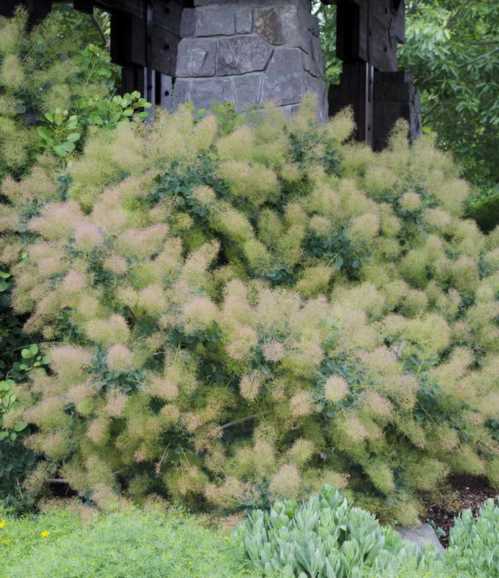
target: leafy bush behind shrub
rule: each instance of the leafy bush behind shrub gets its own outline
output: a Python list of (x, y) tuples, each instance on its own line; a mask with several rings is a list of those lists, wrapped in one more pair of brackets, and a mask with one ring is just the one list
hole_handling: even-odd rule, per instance
[[(211, 505), (226, 509), (262, 505), (279, 496), (296, 497), (319, 489), (325, 483), (345, 488), (369, 509), (408, 524), (419, 516), (419, 495), (434, 490), (450, 471), (480, 474), (499, 484), (498, 442), (499, 284), (498, 231), (483, 237), (475, 223), (461, 218), (468, 190), (449, 158), (424, 138), (409, 147), (404, 126), (394, 134), (390, 147), (380, 155), (347, 141), (353, 124), (345, 113), (323, 127), (316, 124), (313, 110), (306, 106), (290, 121), (271, 110), (251, 127), (224, 122), (222, 132), (211, 115), (196, 121), (188, 109), (159, 117), (154, 125), (128, 124), (93, 134), (83, 155), (71, 164), (63, 192), (53, 174), (41, 165), (21, 183), (6, 179), (1, 190), (13, 205), (0, 222), (5, 233), (1, 259), (14, 266), (16, 311), (30, 316), (24, 329), (63, 343), (50, 349), (51, 372), (37, 371), (30, 382), (16, 389), (22, 405), (5, 417), (9, 424), (21, 419), (37, 430), (26, 443), (47, 458), (27, 485), (34, 491), (42, 484), (47, 463), (60, 466), (60, 474), (75, 490), (103, 505), (122, 492), (138, 501), (155, 492), (192, 505)], [(18, 231), (28, 231), (27, 246), (19, 242)]]
[(30, 33), (26, 32), (26, 13), (20, 10), (14, 18), (0, 18), (0, 181), (7, 174), (18, 177), (28, 172), (41, 154), (48, 153), (58, 159), (65, 160), (83, 145), (88, 128), (94, 126), (114, 126), (125, 118), (130, 117), (146, 104), (138, 94), (119, 96), (115, 95), (116, 70), (112, 66), (106, 49), (99, 46), (100, 36), (89, 18), (64, 7), (56, 10)]
[(31, 342), (36, 338), (22, 332), (23, 317), (15, 315), (11, 308), (12, 275), (4, 270), (0, 275), (0, 499), (18, 510), (25, 510), (33, 505), (33, 499), (22, 487), (22, 483), (28, 472), (32, 471), (37, 459), (35, 454), (21, 443), (21, 438), (27, 431), (27, 424), (20, 419), (6, 427), (3, 418), (5, 414), (16, 406), (17, 398), (14, 390), (15, 382), (25, 382), (31, 369), (45, 366), (47, 361), (37, 344)]
[(482, 230), (486, 232), (492, 231), (499, 223), (499, 186), (492, 188), (483, 190), (476, 194), (471, 196), (467, 205), (467, 215), (476, 220)]

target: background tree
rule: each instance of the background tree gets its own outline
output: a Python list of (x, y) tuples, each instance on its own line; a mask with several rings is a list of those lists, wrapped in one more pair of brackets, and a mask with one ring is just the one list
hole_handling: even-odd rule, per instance
[(467, 178), (480, 185), (499, 184), (499, 166), (497, 162), (497, 152), (499, 148), (499, 4), (493, 0), (479, 0), (472, 2), (461, 0), (417, 0), (409, 3), (407, 41), (401, 52), (403, 65), (412, 72), (422, 96), (425, 126), (436, 132), (440, 146), (453, 152), (460, 162)]
[(336, 5), (324, 5), (320, 0), (313, 0), (313, 13), (319, 17), (321, 27), (322, 43), (322, 48), (324, 53), (326, 64), (326, 77), (330, 83), (337, 83), (341, 74), (342, 64), (340, 60), (336, 55)]

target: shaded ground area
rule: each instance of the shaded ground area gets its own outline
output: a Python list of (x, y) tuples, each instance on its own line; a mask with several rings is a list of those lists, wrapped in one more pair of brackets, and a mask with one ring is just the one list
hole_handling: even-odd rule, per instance
[(492, 498), (499, 497), (498, 491), (490, 487), (485, 479), (466, 476), (456, 476), (449, 479), (449, 492), (443, 495), (441, 500), (436, 503), (428, 503), (427, 517), (426, 521), (434, 526), (437, 531), (440, 540), (444, 547), (448, 546), (449, 533), (454, 523), (455, 518), (464, 510), (471, 509), (476, 516), (481, 506), (487, 499)]

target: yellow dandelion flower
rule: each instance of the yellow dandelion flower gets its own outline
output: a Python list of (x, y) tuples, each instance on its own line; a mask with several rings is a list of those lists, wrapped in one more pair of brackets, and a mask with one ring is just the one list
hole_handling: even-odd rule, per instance
[(48, 538), (49, 536), (49, 531), (45, 530), (40, 532), (40, 537), (44, 539)]
[(0, 529), (4, 529), (6, 526), (6, 521), (2, 519), (0, 519)]

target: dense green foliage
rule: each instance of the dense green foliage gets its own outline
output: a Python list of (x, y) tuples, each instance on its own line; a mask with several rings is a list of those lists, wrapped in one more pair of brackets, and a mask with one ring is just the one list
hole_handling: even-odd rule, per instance
[[(97, 131), (67, 173), (68, 190), (61, 190), (56, 176), (40, 166), (21, 183), (6, 179), (1, 190), (12, 206), (2, 219), (3, 237), (2, 259), (14, 266), (16, 310), (29, 316), (24, 329), (63, 343), (50, 348), (51, 372), (33, 371), (33, 379), (14, 390), (20, 403), (3, 418), (7, 425), (23, 421), (35, 428), (27, 446), (47, 456), (27, 485), (35, 492), (55, 466), (73, 488), (103, 506), (122, 490), (138, 501), (155, 492), (186, 503), (231, 509), (261, 504), (280, 496), (301, 496), (327, 483), (346, 488), (372, 510), (406, 523), (418, 518), (420, 493), (434, 490), (450, 471), (486, 475), (492, 483), (499, 484), (497, 413), (498, 409), (498, 233), (485, 238), (473, 222), (462, 219), (468, 188), (449, 159), (424, 138), (410, 148), (400, 127), (387, 151), (376, 155), (363, 146), (345, 144), (353, 126), (346, 114), (321, 127), (307, 105), (295, 119), (287, 120), (272, 110), (252, 128), (205, 117), (196, 121), (188, 109), (159, 117), (155, 125), (122, 124), (114, 131)], [(23, 229), (31, 234), (18, 240)]]
[(490, 232), (499, 224), (499, 185), (491, 188), (485, 188), (470, 197), (467, 208), (467, 215), (471, 218), (475, 219), (483, 231)]
[(257, 574), (246, 570), (243, 556), (238, 545), (212, 529), (203, 528), (193, 520), (178, 514), (166, 514), (153, 509), (145, 512), (134, 510), (99, 516), (83, 525), (78, 516), (67, 511), (58, 510), (33, 518), (6, 520), (5, 527), (0, 530), (0, 578), (224, 578), (256, 578)]
[(407, 44), (402, 51), (402, 62), (413, 74), (423, 97), (425, 124), (437, 133), (439, 144), (454, 153), (464, 170), (466, 177), (479, 185), (499, 184), (499, 167), (497, 161), (497, 152), (499, 145), (499, 4), (490, 0), (477, 0), (470, 2), (463, 0), (422, 0), (409, 3)]
[(402, 49), (402, 63), (412, 72), (422, 97), (425, 128), (436, 132), (439, 145), (453, 153), (462, 167), (465, 175), (479, 190), (469, 207), (468, 214), (475, 218), (485, 232), (493, 229), (499, 222), (497, 191), (499, 180), (499, 168), (497, 162), (497, 152), (499, 145), (499, 4), (490, 0), (478, 0), (471, 3), (464, 0), (409, 1), (407, 45)]
[[(496, 160), (499, 146), (499, 4), (494, 0), (407, 0), (407, 43), (401, 47), (401, 66), (411, 72), (421, 96), (424, 130), (436, 134), (439, 146), (451, 152), (457, 159), (465, 177), (482, 192), (476, 195), (476, 202), (470, 206), (469, 215), (477, 220), (483, 230), (489, 230), (499, 223), (497, 195), (491, 193), (499, 182), (499, 166)], [(341, 65), (336, 56), (336, 6), (322, 5), (318, 0), (315, 4), (322, 26), (323, 49), (326, 57), (328, 80), (337, 83)]]
[(321, 44), (325, 59), (325, 66), (326, 78), (329, 83), (334, 84), (339, 83), (342, 66), (342, 63), (336, 54), (336, 4), (326, 4), (318, 0), (313, 0), (312, 5), (312, 12), (318, 17), (321, 31)]

